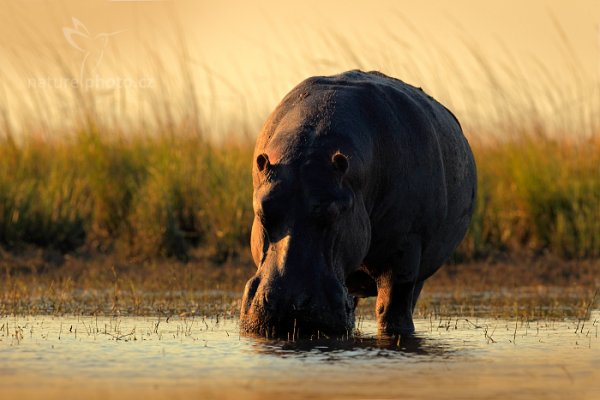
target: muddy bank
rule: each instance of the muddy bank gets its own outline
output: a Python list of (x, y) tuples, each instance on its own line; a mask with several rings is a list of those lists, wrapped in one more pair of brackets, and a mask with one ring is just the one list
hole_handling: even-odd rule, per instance
[[(67, 257), (59, 263), (53, 263), (38, 255), (27, 257), (8, 257), (4, 254), (0, 264), (3, 277), (0, 281), (0, 314), (43, 314), (56, 315), (69, 314), (92, 315), (216, 315), (231, 316), (237, 314), (244, 283), (254, 272), (254, 264), (246, 257), (220, 264), (216, 264), (207, 259), (197, 258), (186, 263), (170, 260), (159, 260), (140, 262), (123, 262), (107, 256), (89, 257)], [(464, 314), (539, 317), (582, 316), (600, 284), (600, 260), (568, 261), (550, 258), (525, 259), (521, 258), (493, 262), (446, 265), (427, 281), (417, 308), (417, 315), (425, 316), (431, 313), (446, 315)], [(361, 302), (360, 309), (366, 316), (371, 314), (374, 300), (368, 299)]]

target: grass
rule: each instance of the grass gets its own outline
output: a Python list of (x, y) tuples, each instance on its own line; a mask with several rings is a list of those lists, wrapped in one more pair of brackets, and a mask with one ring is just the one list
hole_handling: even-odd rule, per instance
[(556, 138), (545, 136), (535, 136), (524, 131), (517, 139), (485, 145), (474, 145), (474, 151), (477, 161), (479, 183), (477, 205), (469, 233), (456, 254), (460, 259), (485, 257), (504, 252), (526, 252), (535, 254), (546, 253), (568, 259), (597, 258), (600, 254), (600, 139), (597, 135), (589, 140), (574, 141), (570, 138)]
[(231, 143), (217, 147), (197, 137), (181, 136), (154, 136), (105, 139), (101, 132), (79, 132), (70, 140), (48, 141), (30, 138), (19, 145), (4, 140), (0, 146), (0, 242), (6, 249), (15, 250), (28, 245), (53, 248), (65, 253), (82, 247), (101, 252), (114, 252), (129, 257), (171, 256), (186, 259), (190, 248), (203, 248), (214, 257), (223, 260), (247, 245), (252, 211), (248, 166), (252, 146), (242, 143)]
[[(80, 131), (69, 139), (46, 140), (39, 138), (29, 138), (20, 143), (0, 139), (0, 244), (7, 250), (16, 251), (32, 246), (51, 248), (67, 253), (83, 249), (118, 254), (127, 258), (169, 256), (185, 260), (192, 253), (201, 252), (221, 262), (246, 250), (252, 221), (250, 168), (252, 144), (246, 141), (215, 144), (198, 137), (184, 135), (130, 136), (114, 138), (97, 131)], [(600, 256), (600, 139), (574, 143), (570, 140), (520, 135), (519, 139), (490, 144), (472, 143), (478, 164), (479, 184), (478, 202), (469, 233), (455, 255), (455, 260), (485, 259), (509, 252), (547, 253), (568, 259), (594, 258)]]

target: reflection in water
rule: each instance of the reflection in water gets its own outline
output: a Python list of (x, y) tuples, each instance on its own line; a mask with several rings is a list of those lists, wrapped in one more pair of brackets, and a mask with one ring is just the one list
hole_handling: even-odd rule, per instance
[(256, 337), (251, 349), (257, 353), (276, 356), (284, 358), (293, 357), (317, 357), (325, 354), (328, 361), (340, 361), (352, 359), (356, 360), (385, 357), (390, 358), (412, 358), (416, 356), (447, 357), (455, 351), (444, 344), (442, 340), (438, 340), (417, 336), (368, 336), (358, 335), (350, 338), (334, 339), (303, 339), (292, 341), (270, 340)]
[(420, 333), (413, 335), (377, 335), (377, 326), (375, 320), (361, 321), (361, 329), (354, 336), (334, 338), (312, 336), (308, 338), (303, 337), (293, 340), (270, 339), (256, 336), (247, 336), (252, 339), (251, 350), (259, 354), (276, 356), (284, 358), (292, 357), (309, 359), (312, 357), (322, 359), (325, 354), (330, 361), (363, 360), (379, 358), (396, 359), (417, 359), (421, 361), (432, 360), (443, 358), (447, 358), (460, 352), (458, 347), (452, 345), (442, 338), (431, 337)]

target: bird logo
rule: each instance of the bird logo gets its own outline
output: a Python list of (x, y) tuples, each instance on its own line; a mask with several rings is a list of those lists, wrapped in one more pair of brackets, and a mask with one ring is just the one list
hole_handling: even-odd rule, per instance
[(84, 80), (84, 75), (86, 72), (90, 74), (94, 73), (97, 69), (102, 59), (110, 37), (114, 36), (125, 31), (121, 30), (109, 33), (99, 33), (93, 36), (83, 23), (72, 16), (73, 27), (62, 27), (63, 33), (68, 43), (74, 48), (84, 54), (84, 57), (81, 66), (79, 79), (82, 84)]

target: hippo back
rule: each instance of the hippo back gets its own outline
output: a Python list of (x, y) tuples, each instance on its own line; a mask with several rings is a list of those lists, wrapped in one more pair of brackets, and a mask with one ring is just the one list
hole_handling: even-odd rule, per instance
[[(366, 265), (384, 263), (397, 249), (408, 235), (416, 233), (422, 237), (423, 247), (419, 280), (427, 279), (448, 258), (465, 235), (473, 210), (476, 191), (476, 175), (474, 159), (458, 120), (449, 110), (420, 89), (378, 72), (351, 71), (335, 76), (309, 78), (292, 90), (267, 122), (257, 146), (256, 154), (263, 151), (281, 119), (295, 110), (305, 119), (314, 119), (326, 128), (313, 130), (309, 138), (303, 137), (299, 141), (310, 147), (338, 147), (350, 154), (350, 164), (354, 166), (350, 179), (356, 192), (362, 195), (371, 226), (369, 251), (365, 259)], [(315, 103), (302, 107), (308, 93)]]

